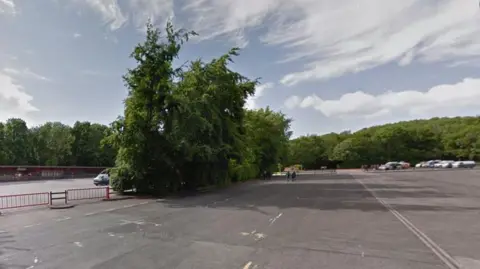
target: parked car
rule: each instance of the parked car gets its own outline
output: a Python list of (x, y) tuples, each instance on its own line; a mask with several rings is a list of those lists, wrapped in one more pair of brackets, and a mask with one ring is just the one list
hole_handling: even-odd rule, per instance
[(93, 179), (93, 182), (95, 186), (108, 186), (110, 182), (109, 181), (109, 171), (107, 170), (105, 170), (103, 171)]
[(400, 161), (399, 164), (400, 164), (402, 169), (406, 169), (410, 168), (410, 163), (402, 161)]
[(422, 167), (434, 168), (436, 165), (437, 164), (441, 162), (441, 160), (431, 160), (427, 161), (425, 166)]
[(421, 163), (417, 163), (415, 166), (416, 168), (420, 168), (424, 166), (423, 165), (426, 163), (424, 162), (419, 162)]
[(452, 160), (446, 160), (439, 163), (440, 164), (440, 168), (452, 168), (453, 166), (454, 161)]
[(452, 165), (453, 168), (474, 168), (476, 165), (475, 161), (456, 161), (458, 162), (454, 162)]
[(385, 164), (380, 166), (379, 169), (380, 170), (393, 170), (402, 169), (402, 164), (398, 162), (388, 162)]

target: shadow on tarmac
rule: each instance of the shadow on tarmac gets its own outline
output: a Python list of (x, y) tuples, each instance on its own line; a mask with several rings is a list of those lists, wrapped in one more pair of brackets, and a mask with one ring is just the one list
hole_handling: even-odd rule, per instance
[[(371, 211), (388, 211), (385, 207), (378, 202), (372, 194), (356, 181), (352, 175), (342, 174), (335, 175), (306, 175), (300, 176), (296, 182), (286, 182), (285, 177), (262, 182), (258, 184), (248, 184), (232, 187), (227, 189), (189, 197), (170, 199), (162, 202), (165, 206), (178, 208), (199, 207), (219, 208), (256, 211), (261, 213), (260, 207), (277, 207), (281, 209), (292, 208), (300, 208), (320, 210), (348, 210)], [(456, 211), (479, 210), (480, 208), (455, 206), (415, 204), (415, 198), (455, 198), (457, 194), (439, 192), (432, 188), (399, 185), (392, 182), (386, 184), (368, 184), (368, 188), (374, 191), (378, 198), (406, 198), (406, 201), (413, 201), (409, 204), (403, 204), (388, 203), (397, 210), (418, 211)], [(354, 177), (358, 179), (368, 177), (360, 174)]]
[[(6, 232), (2, 231), (0, 231), (0, 258), (1, 256), (3, 261), (8, 261), (8, 250), (12, 248), (7, 247), (6, 245), (13, 243), (15, 243), (14, 237)], [(26, 268), (26, 266), (24, 265), (20, 265), (8, 264), (1, 262), (0, 265), (0, 269), (5, 269), (22, 268)], [(30, 249), (19, 249), (17, 248), (13, 250), (21, 250), (30, 251)]]

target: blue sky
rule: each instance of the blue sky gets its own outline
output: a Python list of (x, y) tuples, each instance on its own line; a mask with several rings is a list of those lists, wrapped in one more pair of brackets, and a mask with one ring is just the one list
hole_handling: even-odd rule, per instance
[(123, 112), (123, 102), (126, 92), (121, 76), (133, 63), (128, 57), (135, 44), (142, 41), (145, 22), (151, 17), (160, 28), (170, 18), (176, 26), (196, 31), (201, 35), (184, 47), (180, 61), (199, 58), (207, 60), (225, 53), (231, 47), (238, 46), (243, 49), (232, 68), (252, 78), (261, 77), (262, 84), (257, 88), (257, 95), (246, 102), (249, 108), (269, 107), (282, 111), (294, 120), (292, 127), (296, 136), (307, 134), (357, 130), (364, 127), (394, 121), (441, 116), (480, 115), (480, 10), (476, 0), (270, 0), (70, 0), (0, 0), (0, 122), (12, 117), (22, 117), (30, 126), (50, 121), (59, 121), (69, 124), (82, 120), (108, 124)]

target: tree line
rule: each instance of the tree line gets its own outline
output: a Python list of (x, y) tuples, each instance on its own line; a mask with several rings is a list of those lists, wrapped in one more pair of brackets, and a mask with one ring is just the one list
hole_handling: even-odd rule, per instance
[(4, 122), (0, 122), (0, 165), (5, 165), (66, 166), (90, 166), (109, 167), (114, 165), (114, 161), (116, 150), (101, 141), (111, 133), (111, 127), (99, 124), (87, 122), (76, 122), (73, 127), (57, 122), (48, 122), (42, 125), (29, 128), (24, 120), (17, 118), (12, 118)]
[(428, 159), (469, 159), (478, 160), (480, 156), (480, 117), (438, 118), (397, 123), (367, 128), (354, 133), (348, 132), (312, 135), (291, 139), (291, 120), (282, 113), (269, 109), (248, 110), (244, 108), (247, 98), (255, 94), (255, 89), (259, 82), (257, 78), (251, 79), (231, 69), (230, 65), (238, 54), (238, 49), (234, 48), (222, 55), (209, 61), (196, 59), (179, 66), (175, 65), (183, 45), (195, 33), (176, 29), (169, 23), (163, 32), (147, 23), (146, 40), (136, 46), (130, 56), (137, 64), (122, 77), (129, 92), (124, 102), (124, 113), (108, 126), (86, 122), (77, 122), (71, 127), (54, 121), (29, 129), (22, 119), (12, 119), (0, 124), (0, 165), (57, 165), (102, 166), (110, 167), (111, 183), (116, 190), (127, 190), (133, 188), (142, 193), (163, 194), (213, 185), (222, 186), (259, 177), (265, 172), (274, 172), (286, 166), (301, 165), (306, 169), (317, 169), (330, 163), (341, 162), (341, 167), (359, 167), (364, 164), (377, 164), (396, 160), (414, 163)]
[(348, 132), (305, 136), (291, 140), (289, 145), (290, 151), (289, 164), (301, 163), (305, 169), (317, 169), (328, 160), (337, 160), (343, 162), (339, 165), (344, 168), (357, 168), (362, 165), (381, 164), (390, 161), (405, 161), (415, 164), (419, 162), (432, 159), (455, 160), (480, 160), (480, 116), (474, 117), (434, 118), (427, 120), (417, 120), (401, 122), (366, 128), (354, 133)]

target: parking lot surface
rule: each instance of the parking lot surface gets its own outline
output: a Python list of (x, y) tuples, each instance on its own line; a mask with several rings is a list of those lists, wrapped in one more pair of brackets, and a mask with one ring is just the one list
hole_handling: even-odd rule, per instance
[(63, 191), (67, 189), (88, 188), (95, 187), (93, 183), (93, 178), (80, 178), (78, 179), (61, 179), (41, 180), (31, 181), (9, 182), (0, 182), (0, 195), (9, 195), (29, 193), (48, 192), (52, 191), (54, 192), (59, 191)]
[(213, 193), (180, 199), (154, 200), (130, 200), (78, 206), (68, 210), (39, 210), (34, 212), (13, 214), (0, 217), (0, 268), (73, 268), (118, 268), (215, 269), (236, 268), (247, 269), (338, 268), (383, 269), (404, 268), (409, 269), (454, 268), (458, 266), (469, 269), (478, 268), (480, 235), (479, 220), (480, 188), (477, 171), (423, 172), (374, 174), (359, 172), (342, 172), (336, 175), (301, 175), (296, 182), (287, 182), (282, 178), (244, 184)]

